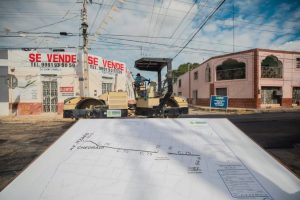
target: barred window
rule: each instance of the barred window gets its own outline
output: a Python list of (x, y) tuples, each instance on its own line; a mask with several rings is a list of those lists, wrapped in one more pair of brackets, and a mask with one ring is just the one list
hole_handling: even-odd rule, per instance
[(300, 68), (300, 58), (296, 58), (296, 68)]
[(194, 72), (194, 80), (197, 80), (198, 78), (198, 71)]
[(230, 59), (225, 60), (222, 64), (217, 66), (216, 69), (216, 74), (217, 80), (226, 80), (241, 79), (245, 79), (246, 64), (243, 62), (238, 62), (237, 60), (229, 58)]
[(109, 92), (113, 91), (112, 90), (112, 83), (102, 83), (102, 94)]
[(295, 87), (293, 88), (292, 97), (292, 101), (295, 105), (296, 104), (300, 105), (300, 87)]
[(209, 65), (208, 64), (205, 70), (205, 81), (207, 82), (211, 82), (211, 70)]
[(261, 62), (261, 77), (264, 78), (282, 78), (282, 67), (283, 67), (282, 63), (276, 56), (272, 55), (268, 56)]
[(216, 88), (216, 95), (221, 96), (227, 96), (227, 88)]

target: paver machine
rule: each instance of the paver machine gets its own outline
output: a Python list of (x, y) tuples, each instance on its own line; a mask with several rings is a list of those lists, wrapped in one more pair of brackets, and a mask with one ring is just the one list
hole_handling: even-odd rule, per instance
[[(134, 89), (136, 95), (135, 115), (141, 115), (149, 117), (176, 117), (182, 114), (188, 114), (188, 104), (185, 98), (173, 96), (172, 75), (172, 59), (166, 58), (141, 58), (135, 62), (135, 68), (144, 71), (148, 71), (157, 72), (158, 76), (158, 81), (156, 82), (147, 80), (143, 80), (139, 86), (135, 85)], [(128, 96), (126, 92), (110, 92), (103, 94), (96, 98), (92, 97), (74, 97), (66, 99), (64, 103), (64, 118), (104, 118), (123, 117), (127, 117), (128, 113)], [(161, 73), (162, 69), (167, 66), (167, 76), (165, 81), (167, 85), (165, 93), (163, 90)], [(131, 108), (130, 111), (133, 111)]]
[(63, 117), (66, 118), (76, 118), (74, 119), (83, 118), (104, 118), (123, 117), (127, 117), (128, 113), (128, 96), (126, 92), (108, 92), (101, 95), (96, 98), (90, 97), (75, 97), (69, 98), (64, 101), (64, 106)]
[[(135, 61), (135, 68), (139, 70), (144, 71), (157, 72), (158, 79), (157, 83), (149, 80), (143, 80), (140, 85), (135, 85), (136, 103), (136, 115), (141, 115), (151, 117), (176, 117), (183, 114), (188, 114), (188, 103), (184, 98), (173, 95), (172, 74), (172, 59), (168, 58), (142, 58)], [(167, 73), (165, 82), (167, 87), (163, 87), (162, 80), (162, 69), (167, 66)], [(166, 88), (166, 91), (162, 90)]]

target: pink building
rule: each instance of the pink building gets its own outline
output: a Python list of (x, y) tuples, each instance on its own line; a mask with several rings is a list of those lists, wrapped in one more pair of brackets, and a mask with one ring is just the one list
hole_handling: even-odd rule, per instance
[(229, 97), (229, 107), (253, 108), (280, 107), (278, 106), (286, 107), (299, 106), (300, 100), (300, 52), (283, 51), (263, 49), (252, 49), (245, 51), (239, 52), (213, 57), (200, 64), (198, 67), (184, 74), (177, 79), (174, 85), (174, 94), (186, 97), (190, 103), (205, 106), (209, 106), (210, 98), (211, 95), (220, 95)]

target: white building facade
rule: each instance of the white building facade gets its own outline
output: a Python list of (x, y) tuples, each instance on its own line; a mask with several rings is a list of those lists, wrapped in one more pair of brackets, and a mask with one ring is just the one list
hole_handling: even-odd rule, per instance
[[(63, 113), (63, 108), (64, 100), (68, 98), (80, 95), (80, 77), (82, 77), (82, 70), (81, 66), (83, 55), (71, 52), (49, 52), (43, 53), (36, 51), (8, 50), (0, 51), (0, 95), (0, 115), (28, 115), (46, 113)], [(118, 61), (110, 60), (94, 55), (88, 55), (88, 73), (89, 97), (96, 97), (108, 91), (127, 91), (130, 100), (134, 100), (134, 94), (132, 86), (133, 79), (130, 73), (127, 69), (126, 64)]]

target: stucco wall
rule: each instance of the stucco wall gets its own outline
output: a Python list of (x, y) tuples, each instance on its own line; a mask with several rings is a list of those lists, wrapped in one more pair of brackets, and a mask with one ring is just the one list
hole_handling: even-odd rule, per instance
[[(177, 89), (186, 97), (189, 97), (189, 89), (190, 91), (190, 98), (193, 98), (193, 91), (198, 90), (198, 97), (197, 104), (204, 105), (209, 105), (208, 101), (211, 94), (216, 94), (216, 88), (227, 88), (227, 94), (229, 97), (229, 106), (243, 107), (244, 106), (248, 107), (259, 108), (261, 103), (261, 87), (266, 87), (266, 86), (283, 88), (282, 89), (283, 94), (281, 104), (283, 106), (292, 106), (292, 95), (293, 87), (300, 87), (300, 68), (296, 68), (296, 58), (300, 58), (300, 52), (295, 52), (261, 49), (255, 49), (221, 56), (217, 56), (207, 60), (198, 67), (190, 72), (190, 79), (191, 83), (189, 88), (189, 72), (177, 78), (182, 80), (182, 87)], [(238, 80), (217, 80), (216, 73), (216, 67), (229, 58), (234, 59), (240, 62), (244, 62), (246, 65), (246, 78)], [(282, 78), (261, 78), (261, 63), (266, 57), (271, 55), (275, 56), (283, 63), (283, 74)], [(211, 69), (211, 82), (205, 82), (205, 70), (208, 65)], [(194, 73), (198, 71), (198, 79), (194, 81)], [(176, 86), (178, 86), (178, 80)]]
[[(226, 87), (229, 98), (252, 98), (254, 97), (253, 90), (253, 56), (254, 56), (253, 51), (249, 53), (239, 54), (231, 56), (229, 56), (221, 58), (214, 59), (211, 61), (211, 65), (213, 69), (213, 76), (214, 86), (215, 88), (219, 88)], [(234, 59), (238, 61), (239, 62), (244, 62), (246, 66), (246, 75), (245, 79), (226, 80), (222, 80), (218, 81), (216, 78), (216, 67), (229, 58)]]
[[(275, 56), (282, 62), (283, 66), (283, 74), (282, 78), (260, 78), (259, 81), (259, 88), (263, 87), (264, 86), (270, 86), (281, 87), (282, 89), (283, 94), (282, 98), (292, 98), (292, 88), (295, 87), (300, 87), (300, 68), (296, 68), (296, 58), (300, 58), (300, 53), (296, 54), (297, 53), (290, 53), (280, 52), (282, 53), (263, 51), (259, 51), (259, 61), (258, 65), (259, 69), (259, 77), (261, 77), (261, 62), (268, 56), (273, 55)], [(261, 98), (261, 94), (260, 93), (259, 98)]]
[[(186, 98), (189, 98), (189, 75), (190, 74), (186, 73), (181, 76), (177, 78), (177, 85), (176, 83), (177, 89), (177, 96), (181, 91), (182, 96)], [(181, 80), (181, 87), (179, 87), (179, 80)]]
[[(79, 73), (80, 69), (79, 62), (81, 55), (71, 52), (62, 52), (58, 53), (54, 52), (46, 52), (13, 50), (9, 50), (7, 63), (9, 74), (16, 77), (17, 81), (16, 88), (10, 89), (9, 98), (10, 102), (7, 102), (12, 109), (13, 114), (40, 114), (43, 110), (43, 101), (44, 97), (43, 92), (43, 81), (53, 81), (57, 82), (57, 113), (61, 113), (63, 110), (63, 103), (65, 99), (70, 97), (79, 96)], [(101, 57), (90, 55), (90, 57), (99, 59), (95, 62), (89, 62), (89, 80), (90, 96), (94, 97), (102, 94), (102, 88), (103, 76), (110, 77), (110, 79), (113, 84), (112, 90), (121, 90), (126, 91), (130, 85), (132, 90), (132, 80), (126, 77), (128, 76), (126, 65), (122, 62), (122, 69), (116, 69), (112, 63), (112, 62), (117, 63), (119, 61), (110, 61), (106, 60), (106, 63), (111, 62), (105, 67)], [(49, 60), (55, 55), (66, 55), (70, 57), (68, 62), (66, 58), (63, 62), (56, 60)], [(1, 104), (1, 108), (6, 105)], [(133, 96), (133, 92), (131, 91), (131, 96)], [(74, 56), (72, 61), (70, 58)], [(117, 73), (117, 81), (115, 79)], [(5, 109), (1, 109), (1, 113)], [(115, 82), (118, 85), (115, 87)], [(130, 80), (130, 83), (126, 83)]]
[[(191, 83), (190, 94), (192, 99), (192, 91), (197, 89), (198, 93), (198, 98), (202, 99), (203, 98), (210, 98), (210, 84), (214, 84), (214, 94), (217, 87), (218, 88), (222, 88), (226, 86), (229, 98), (253, 98), (253, 65), (254, 67), (253, 58), (253, 52), (244, 53), (235, 55), (218, 58), (213, 58), (203, 63), (198, 67), (190, 71)], [(246, 78), (237, 80), (216, 80), (216, 67), (229, 58), (235, 59), (240, 62), (244, 62), (246, 65)], [(182, 96), (188, 97), (189, 93), (189, 74), (188, 72), (178, 78), (177, 83), (174, 87), (178, 87), (178, 80), (181, 79), (181, 88), (178, 88), (178, 92), (182, 92)], [(211, 82), (205, 82), (205, 70), (208, 64), (211, 69)], [(194, 81), (194, 72), (198, 72), (198, 79)]]

